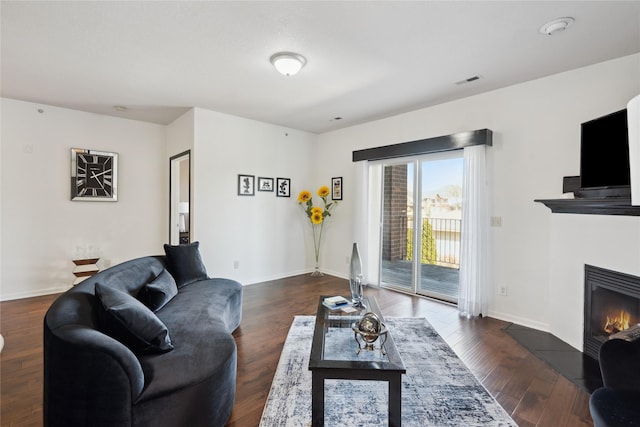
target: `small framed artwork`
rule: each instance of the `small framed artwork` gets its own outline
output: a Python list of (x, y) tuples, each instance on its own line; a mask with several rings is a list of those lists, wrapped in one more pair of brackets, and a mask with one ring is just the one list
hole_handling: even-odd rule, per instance
[(332, 200), (342, 200), (343, 198), (342, 185), (342, 177), (335, 177), (333, 178), (332, 179), (332, 185), (331, 190)]
[(274, 178), (258, 177), (258, 191), (271, 192), (275, 191), (274, 190)]
[(238, 196), (255, 196), (255, 175), (244, 175), (238, 174)]
[(276, 181), (276, 192), (277, 190), (276, 196), (279, 197), (290, 197), (290, 179), (286, 178), (277, 178)]
[(85, 149), (71, 148), (71, 200), (76, 201), (117, 201), (118, 153)]

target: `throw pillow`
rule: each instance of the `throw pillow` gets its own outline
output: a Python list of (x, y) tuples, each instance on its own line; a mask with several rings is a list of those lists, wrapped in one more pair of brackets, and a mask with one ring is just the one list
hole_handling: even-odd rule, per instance
[(175, 280), (178, 288), (187, 285), (196, 281), (208, 278), (206, 270), (201, 258), (199, 250), (199, 242), (174, 246), (166, 244), (164, 246), (167, 262), (167, 268)]
[(152, 281), (143, 287), (137, 296), (137, 298), (151, 310), (155, 312), (159, 310), (175, 296), (178, 292), (177, 286), (175, 280), (167, 270), (163, 268), (163, 271)]
[(106, 334), (126, 345), (135, 353), (166, 352), (174, 348), (171, 341), (167, 327), (156, 315), (143, 304), (128, 293), (97, 283), (95, 287), (95, 294), (99, 301), (98, 316), (101, 325)]

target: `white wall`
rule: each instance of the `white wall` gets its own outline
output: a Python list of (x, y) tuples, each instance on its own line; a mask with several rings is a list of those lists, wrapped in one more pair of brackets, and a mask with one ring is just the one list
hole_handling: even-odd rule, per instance
[[(193, 212), (194, 199), (188, 188), (182, 189), (183, 182), (187, 182), (187, 188), (190, 184), (193, 192), (194, 182), (193, 176), (194, 138), (194, 134), (195, 128), (194, 124), (195, 114), (192, 108), (166, 127), (166, 157), (168, 165), (170, 158), (190, 150), (190, 159), (188, 163), (186, 160), (180, 163), (180, 172), (181, 174), (185, 171), (191, 175), (185, 178), (181, 175), (180, 182), (180, 199), (190, 196), (190, 213), (186, 215), (185, 221), (189, 230), (193, 235), (193, 226), (191, 219)], [(167, 237), (167, 243), (174, 244), (178, 242), (177, 222), (173, 237)], [(177, 219), (179, 215), (176, 206), (172, 206), (173, 214)], [(167, 198), (167, 209), (171, 209), (168, 205), (169, 201)], [(182, 166), (187, 164), (187, 168)]]
[[(297, 192), (314, 184), (314, 171), (317, 165), (315, 151), (316, 135), (197, 108), (195, 112), (194, 175), (194, 240), (200, 241), (201, 254), (210, 276), (234, 278), (246, 285), (309, 271), (311, 267), (311, 230), (297, 201)], [(291, 178), (291, 198), (276, 197), (274, 192), (257, 192), (254, 197), (237, 195), (237, 174), (255, 175), (256, 183), (258, 177)], [(238, 269), (234, 268), (234, 261), (238, 261)]]
[[(72, 260), (79, 252), (92, 251), (101, 257), (100, 267), (105, 267), (139, 256), (162, 253), (162, 243), (167, 239), (168, 161), (165, 157), (164, 126), (157, 125), (2, 98), (1, 161), (1, 242), (2, 264), (0, 287), (0, 299), (5, 300), (57, 292), (68, 289), (74, 281)], [(118, 202), (88, 202), (70, 201), (70, 151), (71, 147), (119, 152)]]
[[(579, 123), (625, 107), (627, 101), (640, 92), (640, 55), (637, 54), (461, 100), (325, 134), (316, 135), (200, 109), (191, 110), (167, 127), (45, 106), (43, 115), (37, 112), (38, 104), (2, 99), (1, 193), (1, 300), (55, 292), (69, 287), (73, 280), (71, 262), (76, 246), (94, 246), (107, 265), (144, 255), (160, 253), (168, 233), (168, 158), (173, 155), (192, 148), (193, 239), (201, 241), (202, 254), (210, 275), (229, 277), (248, 284), (311, 271), (313, 254), (310, 226), (295, 198), (302, 188), (314, 192), (321, 184), (329, 185), (331, 177), (342, 176), (344, 198), (326, 225), (321, 257), (323, 271), (346, 278), (356, 220), (363, 214), (354, 210), (354, 168), (351, 151), (487, 127), (494, 131), (494, 146), (487, 151), (492, 190), (491, 215), (502, 217), (502, 228), (491, 228), (492, 241), (493, 291), (490, 302), (490, 315), (551, 332), (577, 348), (582, 348), (583, 267), (585, 263), (640, 276), (640, 217), (624, 217), (554, 214), (532, 199), (560, 197), (563, 176), (579, 174)], [(70, 147), (99, 149), (120, 152), (119, 202), (115, 203), (69, 202)], [(254, 197), (237, 197), (237, 174), (292, 178), (291, 198), (276, 198), (274, 193), (257, 192)], [(498, 296), (496, 290), (506, 284), (509, 296)]]
[[(582, 348), (583, 264), (589, 263), (631, 274), (640, 275), (640, 218), (552, 214), (548, 208), (532, 200), (542, 198), (558, 198), (561, 194), (562, 176), (579, 175), (580, 123), (623, 108), (629, 100), (640, 92), (640, 55), (637, 54), (476, 96), (349, 128), (320, 135), (317, 164), (325, 177), (344, 175), (345, 199), (336, 218), (335, 232), (327, 239), (334, 251), (327, 258), (327, 269), (336, 272), (346, 271), (344, 256), (349, 251), (353, 237), (350, 218), (360, 214), (353, 211), (353, 165), (350, 158), (353, 150), (421, 139), (463, 131), (485, 128), (494, 130), (494, 146), (488, 149), (488, 163), (492, 193), (490, 215), (502, 217), (502, 228), (491, 228), (492, 245), (493, 289), (490, 301), (490, 315), (550, 332), (577, 348)], [(497, 296), (497, 290), (502, 284), (508, 287), (508, 296)]]
[(166, 133), (167, 163), (169, 158), (188, 150), (193, 150), (194, 136), (194, 124), (195, 116), (194, 109), (189, 110), (166, 127)]

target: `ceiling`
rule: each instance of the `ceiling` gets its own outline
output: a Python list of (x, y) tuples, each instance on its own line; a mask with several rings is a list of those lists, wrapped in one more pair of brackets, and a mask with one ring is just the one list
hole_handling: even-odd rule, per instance
[[(640, 1), (409, 1), (287, 1), (281, 2), (259, 1), (131, 1), (63, 2), (1, 1), (1, 93), (3, 97), (164, 124), (169, 123), (193, 106), (310, 132), (321, 133), (430, 106), (627, 55), (640, 52)], [(275, 71), (268, 59), (278, 51), (292, 51), (304, 55), (308, 62), (299, 74), (287, 78)], [(567, 16), (575, 17), (575, 23), (564, 32), (550, 37), (537, 31), (546, 21)], [(481, 76), (474, 82), (455, 84), (473, 76)], [(117, 111), (113, 106), (126, 106), (126, 111)]]

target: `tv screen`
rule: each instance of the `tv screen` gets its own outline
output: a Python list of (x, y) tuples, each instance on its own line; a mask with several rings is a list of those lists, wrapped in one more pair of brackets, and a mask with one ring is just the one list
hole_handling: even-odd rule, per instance
[(628, 138), (627, 109), (619, 111), (581, 124), (581, 150), (580, 163), (581, 189), (630, 187), (629, 145)]

